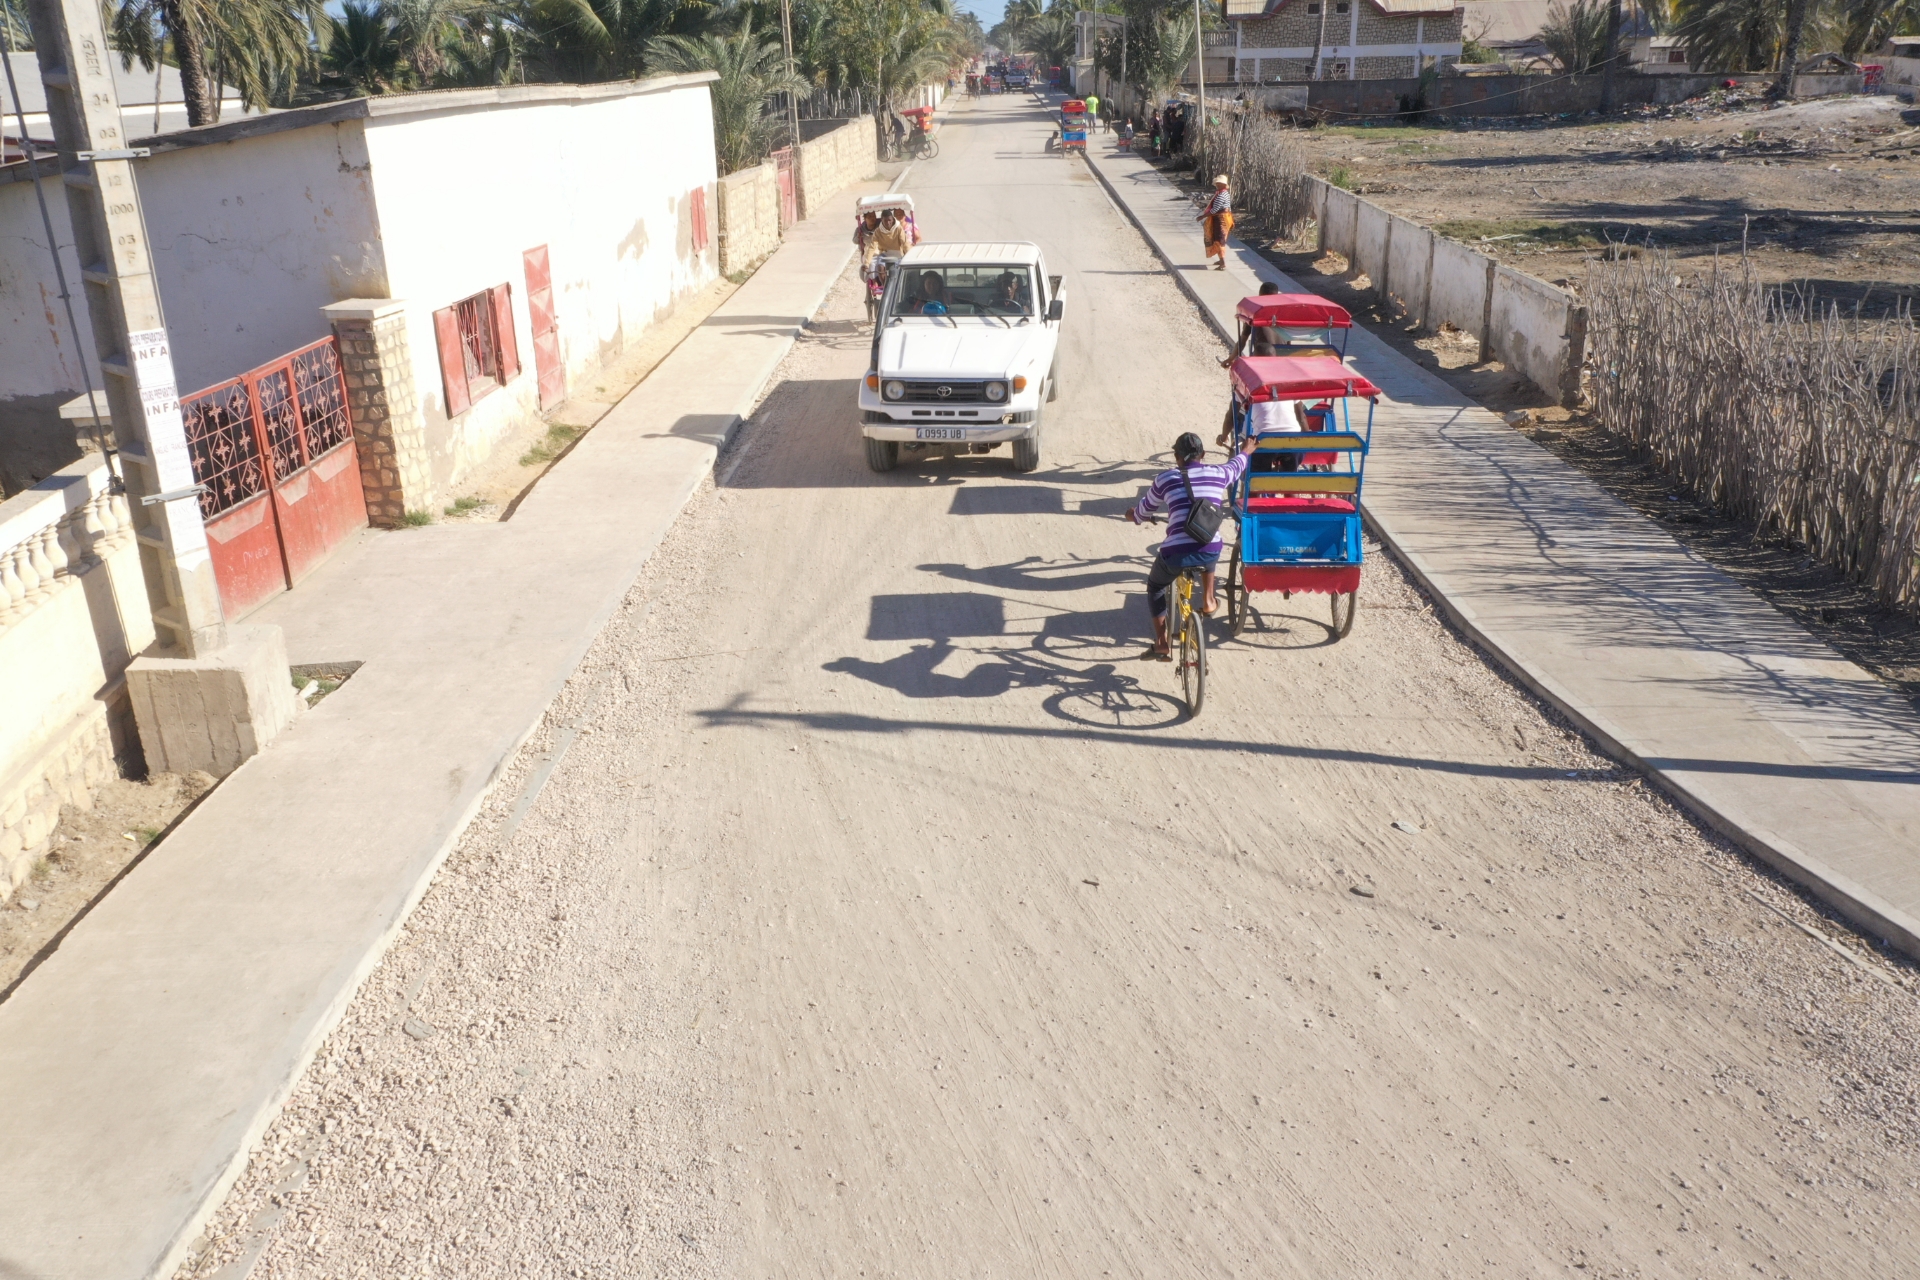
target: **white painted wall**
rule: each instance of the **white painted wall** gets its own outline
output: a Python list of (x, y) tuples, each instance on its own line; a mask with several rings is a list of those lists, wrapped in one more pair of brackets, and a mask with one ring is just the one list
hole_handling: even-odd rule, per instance
[(158, 152), (137, 168), (180, 388), (187, 393), (230, 378), (331, 332), (318, 308), (349, 296), (385, 296), (387, 274), (371, 192), (362, 120), (345, 120), (205, 146)]
[[(522, 253), (543, 243), (549, 246), (557, 321), (571, 393), (606, 360), (635, 341), (680, 299), (717, 276), (716, 179), (709, 90), (699, 85), (617, 98), (519, 105), (368, 121), (366, 143), (389, 276), (386, 296), (406, 299), (416, 382), (425, 411), (435, 490), (458, 484), (507, 432), (537, 411), (537, 393)], [(448, 424), (432, 312), (502, 282), (511, 284), (521, 375)], [(708, 248), (693, 253), (689, 195), (697, 186), (707, 188)]]
[[(358, 104), (286, 112), (242, 126), (215, 126), (157, 146), (137, 170), (181, 388), (191, 393), (328, 335), (321, 307), (353, 297), (404, 298), (438, 485), (456, 484), (514, 423), (535, 412), (536, 394), (522, 252), (543, 243), (550, 247), (556, 310), (570, 386), (576, 386), (717, 272), (717, 206), (709, 89), (693, 84), (636, 92), (630, 86), (550, 87), (408, 96)], [(36, 431), (61, 432), (54, 406), (85, 388), (67, 333), (30, 183), (0, 183), (0, 450), (8, 450), (12, 418)], [(500, 282), (512, 284), (522, 375), (447, 424), (431, 312)], [(707, 188), (708, 249), (693, 254), (689, 196), (694, 187)], [(58, 240), (71, 244), (63, 191), (49, 185)], [(92, 341), (83, 300), (77, 302), (83, 338)], [(77, 263), (66, 260), (78, 296)]]

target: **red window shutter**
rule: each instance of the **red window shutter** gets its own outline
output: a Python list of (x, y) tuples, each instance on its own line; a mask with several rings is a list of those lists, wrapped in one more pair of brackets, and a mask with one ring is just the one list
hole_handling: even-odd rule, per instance
[(500, 364), (499, 377), (503, 384), (513, 379), (520, 370), (514, 324), (510, 284), (504, 284), (489, 290), (495, 330), (496, 347)]
[(437, 347), (442, 372), (447, 417), (452, 418), (466, 411), (471, 403), (458, 322), (455, 309), (451, 307), (434, 311), (433, 316)]
[(693, 248), (697, 252), (705, 252), (709, 243), (709, 230), (705, 187), (693, 188), (690, 198), (691, 235)]

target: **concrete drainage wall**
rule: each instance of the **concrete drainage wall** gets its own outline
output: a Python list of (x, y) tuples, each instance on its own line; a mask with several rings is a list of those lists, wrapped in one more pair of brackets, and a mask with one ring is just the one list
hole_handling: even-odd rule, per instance
[(1508, 267), (1320, 179), (1311, 179), (1319, 209), (1320, 248), (1346, 256), (1353, 273), (1367, 276), (1371, 287), (1430, 331), (1448, 324), (1481, 340), (1481, 359), (1498, 358), (1562, 403), (1571, 405), (1577, 397), (1587, 329), (1587, 310), (1572, 294)]

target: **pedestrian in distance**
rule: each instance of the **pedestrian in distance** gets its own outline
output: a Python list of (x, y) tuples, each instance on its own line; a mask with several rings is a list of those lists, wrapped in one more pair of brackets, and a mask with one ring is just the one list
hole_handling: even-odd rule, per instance
[(1197, 220), (1203, 224), (1206, 256), (1216, 259), (1215, 268), (1222, 271), (1226, 269), (1226, 240), (1234, 224), (1229, 178), (1224, 174), (1214, 177), (1214, 194)]
[(1096, 94), (1088, 94), (1084, 99), (1089, 118), (1097, 123), (1101, 100)]

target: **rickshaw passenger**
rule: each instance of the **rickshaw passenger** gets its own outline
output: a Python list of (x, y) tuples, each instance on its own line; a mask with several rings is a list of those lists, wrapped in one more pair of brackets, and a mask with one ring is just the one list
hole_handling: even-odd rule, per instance
[(876, 251), (873, 241), (873, 237), (879, 225), (879, 215), (872, 211), (866, 211), (857, 223), (854, 235), (854, 243), (858, 246), (863, 266), (870, 261)]
[(920, 291), (914, 302), (919, 304), (920, 314), (931, 316), (941, 316), (949, 314), (949, 309), (945, 300), (944, 279), (937, 271), (930, 270), (923, 273), (920, 282)]
[(1127, 516), (1137, 525), (1157, 511), (1167, 511), (1167, 530), (1147, 579), (1148, 602), (1154, 625), (1154, 646), (1141, 655), (1142, 659), (1168, 661), (1171, 656), (1168, 629), (1169, 588), (1181, 570), (1204, 567), (1202, 614), (1211, 615), (1216, 611), (1215, 570), (1223, 545), (1218, 532), (1208, 544), (1197, 543), (1185, 530), (1193, 500), (1209, 500), (1226, 504), (1232, 488), (1244, 474), (1254, 442), (1251, 436), (1224, 465), (1201, 464), (1205, 448), (1197, 434), (1187, 431), (1175, 441), (1173, 451), (1177, 466), (1159, 474)]
[[(1254, 355), (1274, 355), (1282, 339), (1280, 330), (1266, 326), (1249, 326), (1239, 339), (1230, 355), (1220, 361), (1221, 367), (1230, 367), (1233, 361), (1243, 354), (1250, 340), (1256, 344)], [(1258, 290), (1260, 296), (1278, 295), (1282, 289), (1277, 282), (1263, 281)], [(1258, 349), (1258, 344), (1266, 344), (1269, 348), (1264, 352)]]
[(878, 225), (869, 240), (873, 252), (904, 256), (911, 246), (911, 235), (906, 225), (891, 207), (881, 211)]

